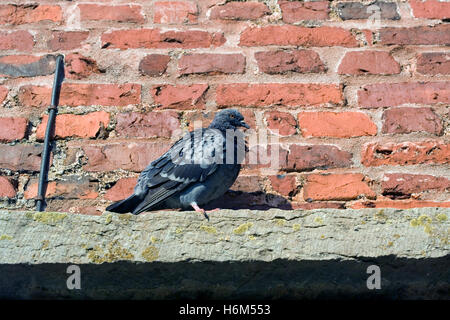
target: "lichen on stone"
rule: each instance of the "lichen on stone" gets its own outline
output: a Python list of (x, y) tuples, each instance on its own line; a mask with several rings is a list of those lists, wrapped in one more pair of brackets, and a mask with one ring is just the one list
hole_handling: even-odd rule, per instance
[(12, 240), (13, 238), (13, 237), (9, 235), (4, 234), (0, 236), (0, 240)]
[(301, 226), (299, 225), (301, 224), (293, 224), (292, 228), (293, 228), (294, 231), (299, 231)]
[(54, 225), (59, 222), (63, 220), (67, 215), (66, 213), (52, 212), (37, 212), (33, 214), (33, 220), (39, 222), (44, 223), (50, 225)]
[(217, 232), (216, 228), (204, 225), (202, 225), (201, 224), (200, 229), (208, 233), (213, 234), (217, 234)]
[(94, 263), (100, 264), (106, 262), (113, 262), (123, 260), (130, 260), (134, 258), (134, 256), (128, 249), (124, 248), (119, 244), (117, 240), (116, 240), (108, 244), (106, 252), (99, 246), (95, 246), (92, 250), (89, 250), (87, 257)]
[(148, 246), (150, 247), (145, 248), (143, 252), (141, 254), (144, 259), (149, 262), (155, 261), (158, 258), (159, 254), (159, 250), (154, 246)]
[(252, 227), (253, 223), (249, 222), (242, 224), (233, 230), (233, 233), (237, 235), (240, 235), (244, 233), (251, 227)]

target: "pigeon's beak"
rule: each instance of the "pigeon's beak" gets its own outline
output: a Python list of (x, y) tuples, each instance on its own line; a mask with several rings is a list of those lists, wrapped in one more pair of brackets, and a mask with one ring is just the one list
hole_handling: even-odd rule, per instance
[(245, 127), (243, 128), (249, 129), (250, 128), (248, 124), (247, 124), (243, 121), (241, 121), (240, 124), (240, 126)]

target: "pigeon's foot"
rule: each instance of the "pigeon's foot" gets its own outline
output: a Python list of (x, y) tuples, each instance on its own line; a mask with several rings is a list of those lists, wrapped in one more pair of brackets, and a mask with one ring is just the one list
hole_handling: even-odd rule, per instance
[(216, 209), (207, 210), (206, 213), (208, 213), (215, 212), (220, 210), (220, 208), (214, 208)]
[(207, 215), (207, 211), (206, 211), (198, 206), (196, 202), (192, 202), (190, 205), (192, 206), (195, 211), (203, 214), (208, 221), (209, 221), (209, 216)]

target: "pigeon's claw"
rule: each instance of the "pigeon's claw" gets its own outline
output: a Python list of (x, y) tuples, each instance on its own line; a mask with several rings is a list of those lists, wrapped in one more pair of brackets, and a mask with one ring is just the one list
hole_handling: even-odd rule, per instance
[(209, 216), (208, 216), (206, 211), (198, 206), (196, 202), (194, 202), (190, 203), (190, 204), (196, 212), (202, 213), (209, 222)]

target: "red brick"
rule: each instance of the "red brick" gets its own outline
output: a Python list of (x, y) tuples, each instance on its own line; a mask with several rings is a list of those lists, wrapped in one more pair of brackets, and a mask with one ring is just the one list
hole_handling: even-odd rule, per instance
[(233, 20), (255, 20), (262, 17), (270, 12), (269, 8), (264, 4), (260, 2), (229, 2), (222, 5), (216, 6), (211, 9), (210, 19)]
[(6, 87), (2, 86), (0, 86), (0, 106), (6, 98), (8, 94), (8, 89)]
[(179, 61), (178, 67), (181, 75), (190, 74), (207, 74), (212, 75), (221, 74), (244, 73), (245, 69), (245, 57), (241, 54), (214, 54), (200, 53), (198, 54), (193, 54), (183, 55)]
[(157, 29), (140, 29), (136, 30), (119, 30), (102, 34), (102, 48), (117, 48), (121, 49), (136, 48), (205, 48), (221, 46), (226, 42), (223, 33), (211, 33), (199, 30), (175, 31), (170, 31), (162, 32)]
[(430, 163), (437, 164), (447, 164), (450, 160), (450, 144), (437, 141), (423, 141), (421, 142), (406, 142), (400, 143), (388, 142), (384, 143), (380, 142), (366, 145), (361, 154), (361, 161), (364, 166), (399, 165), (405, 165), (426, 164)]
[(88, 145), (82, 147), (88, 159), (87, 163), (84, 167), (84, 170), (98, 172), (115, 170), (120, 169), (139, 172), (143, 170), (150, 162), (156, 159), (169, 149), (171, 145), (166, 142), (129, 142), (131, 143), (126, 143), (102, 145)]
[(284, 136), (287, 136), (295, 134), (297, 125), (295, 118), (290, 113), (275, 111), (270, 111), (265, 113), (265, 118), (267, 123), (267, 127), (272, 131), (277, 130), (277, 134)]
[[(65, 114), (58, 114), (55, 121), (55, 133), (54, 137), (59, 138), (75, 137), (88, 138), (95, 138), (101, 129), (107, 127), (109, 123), (110, 117), (109, 113), (102, 111), (94, 112), (83, 115)], [(36, 134), (38, 139), (43, 140), (44, 138), (48, 120), (48, 116), (44, 114), (41, 124), (38, 126)]]
[(336, 174), (326, 175), (312, 174), (307, 176), (306, 182), (304, 188), (304, 199), (321, 200), (349, 200), (356, 199), (361, 196), (364, 196), (370, 199), (377, 197), (375, 193), (367, 184), (363, 175), (361, 174)]
[[(131, 104), (136, 104), (140, 103), (141, 87), (137, 84), (124, 84), (120, 85), (112, 84), (91, 84), (69, 83), (64, 83), (61, 88), (60, 105), (74, 106), (87, 105), (118, 106), (125, 106)], [(31, 85), (21, 86), (19, 93), (19, 100), (21, 104), (26, 106), (41, 107), (50, 105), (51, 88)]]
[(302, 112), (298, 114), (299, 126), (304, 137), (330, 137), (345, 138), (372, 135), (376, 135), (377, 131), (377, 127), (370, 118), (366, 114), (358, 112), (342, 112), (338, 113), (334, 112)]
[(7, 118), (0, 118), (0, 142), (10, 142), (15, 140), (19, 140), (23, 139), (26, 135), (27, 128), (28, 124), (28, 120), (25, 118), (17, 118), (9, 117)]
[(394, 133), (407, 133), (425, 131), (437, 135), (441, 135), (443, 132), (443, 128), (442, 121), (438, 115), (434, 113), (431, 108), (421, 108), (404, 107), (400, 108), (394, 108), (384, 111), (382, 119), (383, 121), (383, 125), (382, 132), (391, 134)]
[(0, 198), (14, 198), (16, 195), (16, 188), (13, 184), (10, 179), (6, 178), (7, 177), (0, 176)]
[(259, 70), (266, 73), (271, 74), (283, 73), (289, 71), (301, 73), (316, 73), (323, 72), (327, 69), (319, 56), (314, 50), (295, 50), (289, 51), (279, 50), (277, 51), (264, 51), (255, 53), (255, 58), (258, 64)]
[(141, 61), (139, 65), (139, 70), (142, 74), (150, 76), (159, 76), (165, 73), (170, 59), (169, 55), (155, 54), (151, 54), (144, 57)]
[[(98, 196), (97, 188), (98, 190), (98, 183), (90, 182), (89, 179), (77, 177), (71, 177), (64, 181), (51, 181), (47, 184), (46, 195), (47, 199), (57, 198), (72, 199), (96, 199)], [(25, 199), (32, 199), (37, 196), (38, 188), (38, 180), (33, 180), (29, 182), (24, 192)]]
[(79, 80), (80, 79), (87, 78), (91, 75), (96, 73), (97, 74), (102, 73), (99, 69), (95, 60), (89, 58), (77, 53), (72, 54), (65, 55), (65, 78), (71, 79), (75, 79)]
[(409, 174), (397, 173), (386, 174), (382, 182), (382, 195), (395, 199), (408, 198), (413, 194), (431, 190), (444, 191), (450, 189), (450, 180), (444, 177), (438, 177), (430, 175)]
[(450, 103), (450, 82), (417, 82), (415, 83), (383, 83), (367, 85), (363, 87), (363, 89), (358, 91), (358, 99), (360, 107), (366, 107), (370, 108), (396, 106), (408, 103), (423, 104)]
[(441, 24), (443, 25), (429, 26), (422, 26), (406, 28), (384, 28), (379, 31), (380, 44), (387, 45), (450, 45), (450, 24)]
[(28, 31), (20, 30), (21, 31), (4, 32), (0, 32), (0, 50), (12, 50), (27, 51), (31, 51), (34, 45), (34, 39), (32, 35)]
[(423, 207), (445, 207), (450, 208), (450, 202), (440, 202), (426, 201), (408, 200), (400, 201), (384, 200), (379, 201), (374, 201), (356, 202), (351, 205), (351, 209), (375, 208), (392, 208), (405, 209)]
[(100, 21), (130, 22), (133, 23), (142, 23), (145, 21), (143, 16), (141, 13), (141, 5), (120, 5), (114, 6), (108, 5), (86, 4), (79, 4), (78, 6), (80, 10), (80, 20), (83, 21), (89, 20)]
[(340, 74), (362, 75), (363, 74), (396, 74), (400, 73), (400, 66), (388, 52), (378, 51), (355, 51), (353, 52), (348, 52), (344, 57), (339, 67), (338, 72)]
[(18, 144), (13, 146), (9, 145), (0, 145), (0, 168), (5, 169), (16, 171), (40, 171), (41, 155), (43, 149), (43, 145), (24, 145)]
[(240, 40), (240, 46), (247, 46), (288, 45), (294, 46), (315, 47), (341, 46), (346, 47), (355, 47), (358, 45), (356, 40), (349, 30), (335, 27), (319, 27), (313, 28), (297, 26), (285, 25), (283, 26), (249, 27), (242, 32)]
[(450, 53), (431, 52), (427, 53), (423, 53), (418, 55), (417, 61), (417, 65), (416, 69), (418, 73), (425, 74), (435, 75), (440, 74), (450, 74)]
[(249, 146), (249, 151), (246, 153), (245, 164), (244, 168), (252, 170), (253, 169), (270, 168), (278, 170), (278, 169), (287, 167), (287, 161), (288, 151), (280, 144), (267, 144), (263, 145), (262, 144), (256, 145)]
[(450, 3), (445, 0), (409, 0), (409, 2), (413, 12), (413, 15), (417, 18), (440, 19), (450, 19)]
[(55, 51), (66, 50), (71, 50), (83, 47), (82, 46), (82, 43), (87, 39), (89, 35), (89, 31), (54, 31), (52, 34), (52, 39), (48, 41), (47, 45), (51, 50)]
[(296, 194), (298, 190), (297, 189), (297, 185), (296, 181), (295, 176), (291, 175), (273, 175), (268, 177), (271, 183), (272, 187), (273, 190), (280, 194), (284, 196), (292, 196)]
[(282, 169), (289, 171), (311, 171), (315, 169), (323, 169), (343, 167), (350, 167), (352, 164), (352, 154), (348, 152), (340, 150), (339, 148), (329, 145), (290, 145), (289, 152), (287, 159), (287, 164)]
[(289, 106), (320, 105), (328, 103), (339, 104), (343, 102), (343, 98), (341, 89), (338, 85), (322, 84), (277, 83), (265, 84), (257, 84), (240, 83), (236, 84), (227, 84), (219, 85), (216, 91), (216, 99), (218, 106), (254, 106), (258, 107), (262, 106), (279, 105)]
[(165, 85), (155, 86), (151, 91), (154, 101), (157, 104), (163, 109), (171, 108), (180, 109), (204, 109), (204, 95), (208, 88), (208, 84), (192, 84), (190, 85), (179, 85), (175, 86), (171, 85)]
[(327, 20), (329, 12), (329, 1), (313, 1), (309, 2), (289, 1), (283, 1), (279, 3), (283, 17), (283, 21), (286, 23), (294, 23), (299, 22), (305, 20)]
[(62, 12), (60, 6), (50, 5), (43, 5), (31, 4), (21, 5), (10, 4), (6, 5), (0, 5), (0, 24), (7, 24), (18, 25), (46, 21), (58, 22), (62, 21)]
[(180, 129), (180, 123), (177, 112), (173, 111), (164, 111), (160, 112), (140, 113), (135, 112), (118, 114), (117, 119), (116, 132), (119, 137), (140, 137), (144, 138), (157, 137), (164, 137), (168, 138), (172, 137), (175, 131)]
[(106, 200), (114, 201), (118, 201), (126, 198), (132, 194), (134, 190), (134, 188), (137, 182), (138, 178), (134, 177), (130, 178), (124, 178), (117, 181), (111, 188), (107, 190), (104, 196)]
[(397, 3), (393, 2), (381, 1), (377, 1), (365, 3), (361, 3), (361, 1), (356, 1), (354, 2), (348, 1), (337, 3), (336, 8), (337, 13), (342, 20), (357, 20), (370, 19), (369, 21), (373, 19), (390, 20), (399, 20), (400, 16), (397, 11)]
[(197, 6), (195, 2), (185, 1), (161, 1), (153, 4), (154, 12), (154, 23), (169, 24), (196, 23), (198, 16), (198, 11)]

